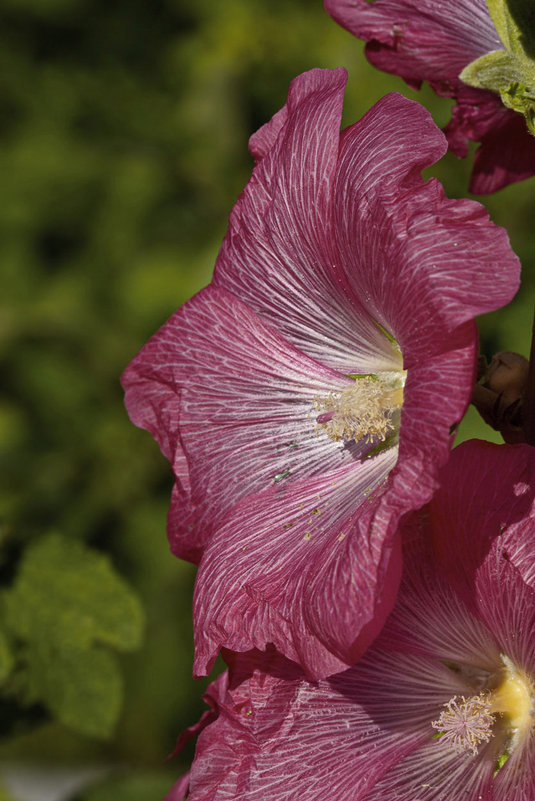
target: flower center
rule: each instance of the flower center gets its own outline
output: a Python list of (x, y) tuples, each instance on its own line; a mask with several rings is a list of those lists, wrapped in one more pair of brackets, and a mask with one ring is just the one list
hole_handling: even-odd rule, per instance
[(475, 754), (481, 742), (489, 740), (492, 735), (492, 727), (495, 721), (495, 717), (491, 712), (490, 694), (483, 693), (469, 698), (455, 696), (447, 703), (438, 720), (432, 722), (432, 726), (440, 732), (442, 742), (450, 742), (456, 751), (460, 753), (468, 750)]
[(506, 740), (504, 755), (509, 754), (519, 743), (534, 724), (534, 712), (533, 705), (534, 687), (528, 676), (516, 668), (506, 655), (502, 655), (503, 667), (498, 673), (490, 677), (485, 690), (471, 697), (455, 696), (446, 704), (438, 719), (431, 724), (439, 733), (440, 742), (449, 742), (458, 753), (469, 751), (476, 755), (480, 743), (489, 741), (498, 728)]
[(381, 442), (396, 436), (399, 428), (400, 412), (403, 401), (403, 389), (406, 375), (405, 371), (364, 375), (351, 375), (355, 382), (345, 387), (339, 392), (331, 392), (327, 397), (316, 400), (316, 408), (320, 413), (316, 419), (318, 429), (324, 431), (332, 441)]
[(534, 686), (528, 677), (516, 668), (506, 656), (502, 655), (505, 668), (502, 674), (502, 680), (498, 685), (497, 689), (492, 692), (493, 710), (503, 716), (505, 726), (516, 741), (532, 727), (534, 720), (533, 715), (534, 711), (533, 706)]

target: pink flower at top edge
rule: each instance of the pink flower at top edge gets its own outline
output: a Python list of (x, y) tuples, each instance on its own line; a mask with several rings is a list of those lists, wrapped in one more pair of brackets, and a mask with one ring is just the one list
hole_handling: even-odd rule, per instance
[(325, 0), (325, 9), (338, 23), (356, 36), (366, 41), (366, 55), (373, 65), (383, 70), (400, 76), (416, 89), (426, 80), (438, 94), (454, 98), (456, 102), (450, 122), (445, 130), (451, 150), (461, 158), (468, 154), (467, 139), (481, 143), (475, 157), (470, 189), (474, 193), (487, 194), (535, 174), (535, 137), (530, 134), (521, 115), (503, 105), (499, 95), (491, 91), (469, 87), (458, 78), (466, 66), (487, 53), (503, 49), (503, 45), (493, 24), (485, 0), (374, 0)]
[[(473, 441), (456, 448), (444, 472), (443, 485), (428, 508), (414, 514), (404, 527), (404, 573), (397, 602), (381, 634), (360, 662), (349, 670), (318, 682), (308, 682), (297, 666), (273, 651), (225, 655), (231, 670), (218, 679), (214, 713), (217, 717), (200, 735), (190, 776), (188, 801), (323, 801), (327, 798), (345, 801), (532, 801), (535, 789), (535, 450), (526, 445), (502, 446)], [(165, 801), (178, 801), (182, 796), (170, 794)]]
[(483, 207), (472, 201), (447, 199), (437, 180), (421, 181), (420, 170), (444, 154), (445, 140), (423, 107), (396, 94), (385, 97), (354, 125), (339, 132), (346, 72), (313, 69), (292, 81), (286, 106), (250, 140), (257, 165), (233, 211), (211, 284), (184, 305), (146, 345), (123, 374), (127, 405), (132, 421), (153, 433), (177, 476), (167, 528), (173, 553), (200, 563), (194, 601), (196, 674), (208, 672), (221, 646), (242, 651), (272, 643), (286, 656), (302, 664), (311, 676), (325, 676), (355, 662), (378, 633), (395, 600), (401, 567), (398, 522), (402, 515), (428, 501), (436, 487), (439, 467), (448, 459), (452, 427), (461, 419), (472, 393), (477, 345), (474, 315), (499, 307), (515, 294), (520, 269), (503, 230), (491, 224)]

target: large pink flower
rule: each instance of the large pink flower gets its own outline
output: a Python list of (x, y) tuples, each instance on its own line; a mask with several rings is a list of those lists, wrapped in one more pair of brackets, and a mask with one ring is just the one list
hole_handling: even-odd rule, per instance
[(446, 132), (452, 151), (462, 158), (468, 154), (467, 140), (482, 142), (475, 157), (470, 189), (474, 193), (491, 193), (507, 185), (535, 174), (535, 137), (529, 133), (523, 116), (503, 105), (499, 94), (483, 89), (472, 88), (461, 81), (458, 76), (469, 64), (488, 53), (503, 50), (504, 46), (491, 19), (485, 0), (367, 0), (325, 0), (325, 8), (343, 27), (367, 42), (366, 54), (371, 63), (379, 68), (402, 77), (416, 89), (426, 80), (438, 94), (456, 98), (456, 105)]
[(504, 231), (492, 225), (477, 202), (446, 199), (437, 181), (422, 182), (419, 170), (444, 154), (445, 140), (423, 108), (395, 94), (382, 99), (361, 121), (339, 133), (346, 72), (314, 70), (293, 81), (286, 106), (250, 140), (258, 165), (233, 211), (211, 285), (182, 307), (142, 350), (125, 372), (126, 401), (132, 420), (155, 434), (177, 477), (169, 520), (170, 544), (176, 555), (200, 562), (195, 595), (196, 673), (208, 671), (221, 645), (242, 652), (271, 642), (315, 676), (336, 672), (355, 661), (379, 631), (395, 599), (401, 565), (397, 526), (400, 515), (427, 502), (437, 484), (437, 471), (449, 455), (452, 427), (462, 416), (473, 390), (476, 345), (474, 315), (500, 306), (514, 295), (519, 267)]
[[(221, 676), (210, 692), (215, 720), (201, 733), (190, 778), (188, 801), (322, 801), (327, 798), (339, 801), (531, 801), (535, 796), (535, 453), (529, 446), (499, 446), (473, 441), (455, 450), (444, 474), (444, 484), (429, 507), (406, 524), (404, 576), (396, 605), (379, 638), (359, 663), (343, 673), (315, 683), (307, 681), (297, 666), (274, 653), (226, 654), (231, 673)], [(183, 798), (172, 791), (166, 801)]]

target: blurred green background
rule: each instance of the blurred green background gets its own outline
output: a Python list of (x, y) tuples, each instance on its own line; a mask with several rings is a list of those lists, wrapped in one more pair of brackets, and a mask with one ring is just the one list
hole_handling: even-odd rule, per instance
[[(104, 789), (90, 799), (159, 799), (185, 765), (178, 760), (163, 765), (179, 732), (201, 715), (203, 682), (192, 681), (191, 595), (195, 569), (168, 554), (164, 520), (172, 482), (168, 466), (150, 436), (128, 423), (118, 376), (140, 347), (177, 307), (208, 282), (230, 210), (253, 167), (247, 151), (248, 136), (284, 103), (289, 80), (310, 67), (346, 66), (350, 75), (343, 123), (350, 124), (384, 93), (395, 89), (426, 104), (441, 127), (448, 121), (450, 104), (426, 88), (416, 94), (400, 80), (373, 70), (363, 58), (363, 46), (328, 18), (317, 0), (3, 0), (0, 30), (0, 333), (4, 391), (0, 403), (0, 432), (4, 481), (0, 496), (0, 579), (9, 587), (26, 544), (54, 531), (108, 554), (117, 570), (141, 597), (148, 623), (143, 647), (120, 658), (125, 684), (123, 711), (112, 738), (105, 741), (76, 734), (56, 721), (13, 732), (0, 745), (0, 760), (113, 763), (139, 772), (119, 789)], [(535, 259), (533, 179), (483, 199), (495, 221), (505, 226), (524, 265), (524, 285), (515, 303), (481, 321), (482, 350), (488, 355), (505, 347), (529, 354)], [(439, 176), (451, 196), (466, 196), (471, 162), (447, 156), (427, 173)], [(498, 439), (471, 414), (460, 435)]]

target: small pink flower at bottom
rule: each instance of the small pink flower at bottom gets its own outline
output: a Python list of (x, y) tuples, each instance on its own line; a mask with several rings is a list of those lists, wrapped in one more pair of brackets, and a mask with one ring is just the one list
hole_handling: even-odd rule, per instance
[(190, 778), (188, 801), (365, 801), (530, 801), (535, 795), (535, 453), (529, 446), (498, 446), (472, 441), (455, 450), (443, 475), (443, 485), (428, 508), (414, 514), (404, 529), (405, 551), (404, 573), (398, 600), (380, 636), (359, 663), (347, 671), (318, 682), (308, 682), (297, 666), (272, 651), (225, 655), (231, 670), (213, 688), (216, 719), (201, 733)]
[(475, 156), (470, 191), (479, 194), (492, 193), (512, 183), (535, 175), (535, 137), (530, 134), (523, 116), (504, 105), (498, 93), (467, 85), (458, 77), (468, 65), (487, 54), (505, 50), (484, 0), (346, 0), (325, 0), (325, 7), (335, 20), (356, 36), (366, 41), (366, 55), (371, 63), (383, 70), (400, 76), (416, 89), (426, 80), (438, 94), (454, 98), (456, 102), (450, 122), (445, 130), (451, 150), (460, 157), (468, 155), (468, 140), (482, 142)]
[(177, 476), (167, 528), (171, 546), (176, 555), (200, 563), (194, 599), (195, 673), (208, 673), (221, 646), (242, 652), (272, 643), (316, 678), (340, 671), (357, 660), (379, 631), (395, 600), (401, 568), (398, 522), (401, 516), (428, 501), (437, 485), (438, 469), (448, 460), (454, 427), (464, 414), (474, 388), (477, 342), (474, 316), (505, 304), (517, 291), (519, 266), (503, 230), (492, 224), (484, 207), (472, 201), (447, 199), (437, 180), (423, 181), (419, 171), (445, 153), (446, 141), (423, 107), (396, 94), (385, 97), (358, 122), (339, 132), (347, 73), (341, 70), (313, 70), (293, 80), (285, 107), (250, 140), (257, 166), (232, 212), (212, 283), (177, 311), (131, 363), (123, 377), (131, 420), (153, 432)]

